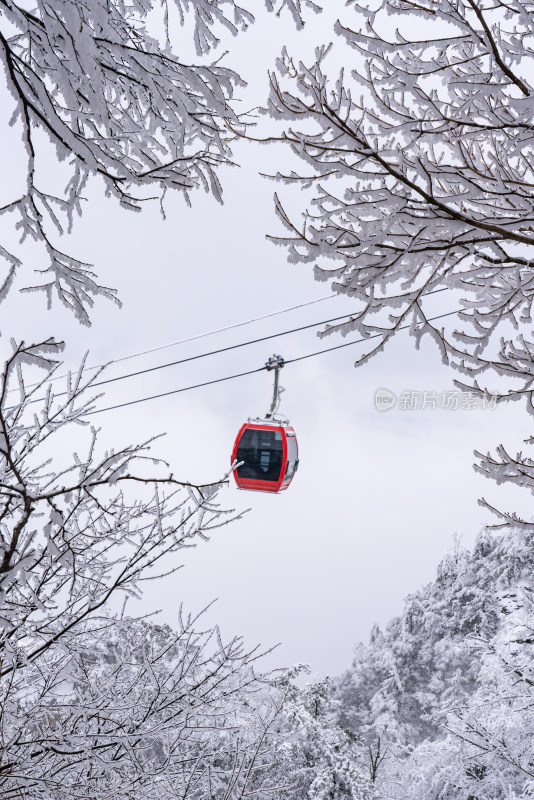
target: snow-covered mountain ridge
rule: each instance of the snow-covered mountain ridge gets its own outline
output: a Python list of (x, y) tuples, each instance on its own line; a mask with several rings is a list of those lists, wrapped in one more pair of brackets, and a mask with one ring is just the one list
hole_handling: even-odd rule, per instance
[(371, 768), (376, 772), (376, 784), (387, 797), (479, 799), (527, 797), (534, 787), (534, 755), (533, 672), (534, 616), (532, 609), (534, 553), (528, 524), (482, 531), (471, 553), (458, 548), (440, 562), (435, 580), (406, 599), (404, 611), (382, 630), (375, 628), (367, 645), (358, 644), (352, 666), (333, 683), (333, 690), (341, 726), (363, 737)]

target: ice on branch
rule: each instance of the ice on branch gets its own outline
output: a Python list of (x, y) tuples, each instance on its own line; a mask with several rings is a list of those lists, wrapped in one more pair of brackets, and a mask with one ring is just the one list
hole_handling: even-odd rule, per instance
[[(179, 569), (181, 551), (209, 538), (232, 517), (217, 505), (218, 483), (200, 487), (176, 480), (151, 452), (152, 442), (101, 452), (96, 428), (82, 424), (94, 406), (90, 381), (79, 374), (66, 395), (43, 390), (43, 381), (35, 383), (35, 370), (51, 371), (60, 346), (51, 340), (38, 345), (15, 344), (0, 376), (0, 721), (2, 733), (0, 752), (0, 794), (4, 797), (45, 797), (56, 800), (73, 798), (127, 800), (174, 800), (177, 792), (186, 800), (199, 800), (208, 796), (241, 796), (260, 769), (267, 731), (280, 711), (269, 682), (255, 674), (254, 663), (260, 654), (246, 651), (240, 638), (224, 642), (217, 628), (203, 630), (198, 617), (178, 615), (179, 632), (112, 612), (130, 596), (139, 597), (142, 582)], [(76, 440), (78, 453), (69, 458), (66, 444)], [(18, 384), (19, 396), (10, 391)]]
[[(96, 296), (117, 300), (115, 290), (99, 283), (89, 263), (64, 252), (57, 242), (63, 232), (71, 230), (75, 216), (80, 214), (89, 178), (97, 176), (104, 182), (106, 193), (127, 209), (140, 210), (145, 200), (164, 197), (168, 190), (178, 190), (190, 204), (193, 193), (201, 188), (221, 201), (220, 167), (233, 165), (231, 142), (234, 135), (226, 123), (236, 124), (236, 90), (246, 84), (227, 54), (229, 42), (255, 22), (252, 11), (232, 0), (132, 0), (86, 0), (74, 3), (69, 0), (36, 0), (34, 4), (4, 0), (0, 22), (0, 64), (12, 101), (11, 124), (19, 127), (24, 149), (20, 161), (25, 180), (0, 210), (0, 215), (11, 220), (23, 243), (27, 237), (41, 246), (40, 280), (26, 289), (45, 292), (49, 306), (54, 295), (86, 325)], [(8, 269), (0, 278), (0, 301), (12, 283), (21, 261), (11, 248), (0, 247), (0, 258)], [(60, 174), (66, 176), (64, 189), (47, 189), (39, 168), (53, 157), (63, 162)], [(303, 7), (318, 8), (311, 0), (285, 0), (280, 5), (266, 0), (266, 9), (279, 12), (286, 8), (298, 25), (303, 25)]]
[[(416, 5), (406, 0), (383, 0), (377, 3), (351, 2), (312, 62), (301, 63), (285, 49), (271, 78), (270, 97), (254, 133), (244, 127), (243, 136), (288, 144), (295, 158), (274, 176), (283, 187), (276, 194), (276, 210), (283, 229), (272, 241), (286, 248), (290, 261), (313, 264), (317, 279), (331, 281), (333, 291), (353, 297), (357, 310), (349, 322), (330, 327), (324, 334), (357, 332), (363, 337), (375, 336), (358, 363), (366, 361), (407, 324), (417, 340), (428, 333), (437, 344), (441, 357), (469, 378), (473, 391), (488, 392), (473, 379), (498, 380), (499, 394), (516, 399), (532, 392), (531, 324), (534, 293), (534, 178), (532, 155), (534, 144), (534, 6), (531, 0), (514, 0), (504, 5), (499, 2), (423, 0)], [(447, 324), (432, 322), (428, 297), (432, 291), (450, 289), (448, 310), (459, 309)]]

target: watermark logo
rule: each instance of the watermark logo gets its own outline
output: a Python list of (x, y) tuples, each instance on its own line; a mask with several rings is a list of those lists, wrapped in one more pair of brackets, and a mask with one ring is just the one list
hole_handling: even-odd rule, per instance
[(395, 394), (388, 389), (384, 388), (378, 388), (375, 393), (375, 408), (381, 412), (391, 410), (395, 406), (397, 398)]
[(381, 412), (390, 410), (396, 407), (401, 411), (430, 410), (494, 410), (497, 406), (497, 396), (492, 394), (458, 390), (403, 390), (398, 397), (389, 389), (381, 387), (375, 391), (375, 409)]

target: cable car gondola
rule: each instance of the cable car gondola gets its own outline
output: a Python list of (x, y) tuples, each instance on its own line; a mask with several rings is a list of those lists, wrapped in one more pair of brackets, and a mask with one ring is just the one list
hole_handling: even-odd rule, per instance
[(295, 432), (286, 418), (275, 414), (282, 389), (278, 384), (278, 371), (285, 365), (281, 356), (273, 356), (266, 364), (266, 369), (275, 371), (273, 400), (270, 410), (264, 418), (251, 419), (241, 427), (235, 441), (232, 453), (232, 462), (239, 464), (233, 471), (238, 489), (278, 493), (288, 488), (298, 467), (298, 446)]

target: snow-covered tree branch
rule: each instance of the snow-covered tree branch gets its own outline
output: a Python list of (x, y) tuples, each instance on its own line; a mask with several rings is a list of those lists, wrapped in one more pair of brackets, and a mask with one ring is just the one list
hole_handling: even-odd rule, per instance
[[(98, 453), (96, 428), (91, 428), (84, 454), (74, 453), (65, 466), (53, 465), (44, 453), (57, 452), (66, 445), (67, 429), (88, 423), (85, 416), (95, 405), (84, 396), (87, 389), (81, 372), (69, 382), (66, 396), (56, 399), (49, 387), (42, 402), (34, 409), (31, 402), (43, 392), (42, 382), (25, 390), (24, 366), (44, 365), (47, 351), (57, 349), (52, 341), (36, 346), (18, 345), (4, 369), (0, 413), (0, 463), (1, 543), (0, 580), (3, 638), (7, 643), (16, 640), (27, 661), (39, 656), (62, 636), (103, 607), (116, 592), (136, 595), (139, 582), (162, 570), (168, 572), (178, 567), (172, 556), (227, 521), (214, 501), (216, 486), (195, 487), (181, 483), (160, 468), (166, 466), (149, 455), (150, 442)], [(2, 674), (16, 668), (16, 660), (3, 660)], [(22, 397), (16, 402), (12, 391), (16, 380)], [(152, 465), (160, 474), (150, 476), (146, 465)]]
[(297, 665), (282, 674), (276, 681), (280, 712), (275, 720), (270, 732), (275, 744), (270, 753), (270, 761), (252, 785), (255, 790), (263, 791), (269, 785), (276, 788), (275, 798), (290, 800), (305, 798), (311, 800), (378, 800), (379, 795), (359, 755), (358, 737), (343, 729), (335, 720), (334, 711), (336, 703), (332, 698), (329, 678), (299, 688), (292, 681), (307, 668), (303, 665)]
[(2, 757), (0, 763), (0, 785), (3, 797), (95, 798), (93, 800), (186, 798), (224, 797), (248, 788), (247, 774), (264, 754), (265, 730), (279, 714), (268, 683), (254, 674), (253, 657), (238, 639), (223, 645), (217, 630), (198, 631), (199, 619), (181, 617), (178, 632), (140, 620), (102, 618), (68, 636), (37, 660), (18, 666), (9, 679), (2, 680)]
[[(192, 191), (202, 187), (221, 201), (220, 167), (232, 164), (231, 137), (225, 121), (237, 119), (234, 107), (235, 89), (245, 83), (236, 70), (222, 64), (227, 38), (243, 32), (255, 21), (252, 11), (231, 0), (86, 0), (74, 3), (69, 0), (37, 0), (33, 6), (16, 0), (0, 1), (0, 63), (13, 103), (11, 124), (19, 127), (24, 147), (21, 170), (26, 176), (19, 190), (0, 209), (20, 231), (22, 240), (28, 237), (43, 246), (42, 281), (32, 289), (45, 291), (50, 306), (54, 294), (85, 324), (89, 324), (89, 311), (96, 295), (116, 299), (115, 291), (99, 284), (89, 264), (62, 251), (57, 236), (72, 227), (74, 217), (80, 213), (84, 190), (91, 175), (102, 178), (108, 193), (128, 209), (139, 210), (145, 198), (162, 198), (167, 190), (180, 190), (189, 203)], [(48, 139), (67, 179), (64, 189), (49, 190), (39, 175), (39, 162), (51, 156), (43, 144)], [(5, 270), (0, 276), (0, 302), (11, 285), (21, 260), (13, 249), (0, 247)], [(302, 12), (305, 5), (318, 9), (311, 0), (285, 0), (280, 4), (266, 0), (266, 9), (280, 13), (285, 8), (299, 26), (303, 24)], [(175, 49), (192, 52), (189, 60), (179, 57)]]
[(362, 756), (370, 745), (370, 769), (377, 751), (376, 739), (380, 736), (383, 758), (375, 777), (380, 796), (393, 800), (460, 800), (490, 798), (497, 800), (516, 800), (530, 796), (533, 784), (533, 733), (532, 695), (534, 684), (532, 665), (534, 634), (532, 575), (534, 563), (531, 528), (510, 521), (481, 531), (471, 552), (457, 545), (439, 564), (435, 580), (407, 597), (403, 614), (392, 619), (383, 629), (373, 629), (368, 645), (358, 645), (352, 666), (333, 685), (338, 722), (354, 734)]
[[(139, 596), (143, 582), (178, 570), (180, 551), (206, 539), (230, 517), (215, 503), (219, 484), (196, 486), (179, 481), (150, 452), (152, 442), (100, 452), (97, 430), (88, 423), (95, 404), (82, 371), (68, 379), (67, 391), (56, 396), (47, 381), (61, 345), (51, 340), (34, 345), (17, 344), (5, 365), (0, 384), (0, 711), (0, 789), (3, 797), (98, 798), (147, 798), (224, 796), (238, 786), (243, 792), (255, 761), (261, 756), (266, 730), (279, 712), (267, 684), (253, 674), (258, 653), (246, 652), (239, 638), (224, 644), (217, 628), (201, 631), (198, 621), (177, 610), (178, 633), (118, 614), (128, 597)], [(69, 456), (74, 430), (79, 448)], [(33, 382), (44, 368), (45, 379)]]
[[(351, 2), (343, 21), (338, 21), (330, 45), (318, 48), (314, 64), (297, 63), (285, 50), (271, 79), (271, 94), (266, 111), (276, 124), (261, 122), (257, 138), (288, 143), (297, 159), (297, 167), (277, 174), (279, 182), (300, 187), (296, 201), (289, 189), (276, 196), (276, 208), (287, 235), (272, 237), (276, 243), (287, 246), (291, 261), (313, 263), (319, 280), (333, 279), (333, 290), (353, 296), (361, 308), (348, 323), (328, 329), (375, 336), (359, 363), (381, 350), (395, 333), (408, 322), (417, 340), (427, 333), (437, 342), (442, 358), (469, 377), (469, 389), (485, 392), (480, 380), (502, 378), (500, 395), (508, 400), (531, 394), (534, 374), (531, 323), (534, 251), (534, 178), (531, 153), (534, 144), (533, 67), (534, 5), (528, 0), (514, 0), (510, 3), (457, 0), (453, 2), (386, 0), (378, 3)], [(443, 287), (451, 290), (451, 307), (461, 306), (454, 330), (446, 331), (428, 319), (427, 295)], [(301, 206), (307, 193), (307, 209)]]
[[(534, 764), (532, 758), (532, 699), (534, 688), (534, 676), (532, 672), (533, 621), (532, 614), (532, 590), (528, 583), (530, 577), (524, 573), (515, 577), (517, 582), (500, 593), (501, 617), (499, 630), (490, 641), (473, 634), (465, 643), (465, 649), (480, 665), (478, 689), (468, 698), (452, 698), (443, 725), (446, 736), (435, 742), (429, 742), (416, 749), (401, 769), (409, 798), (425, 797), (431, 800), (447, 796), (452, 798), (481, 797), (516, 799), (530, 796), (534, 782)], [(508, 533), (508, 538), (521, 537), (525, 534), (511, 528)]]

